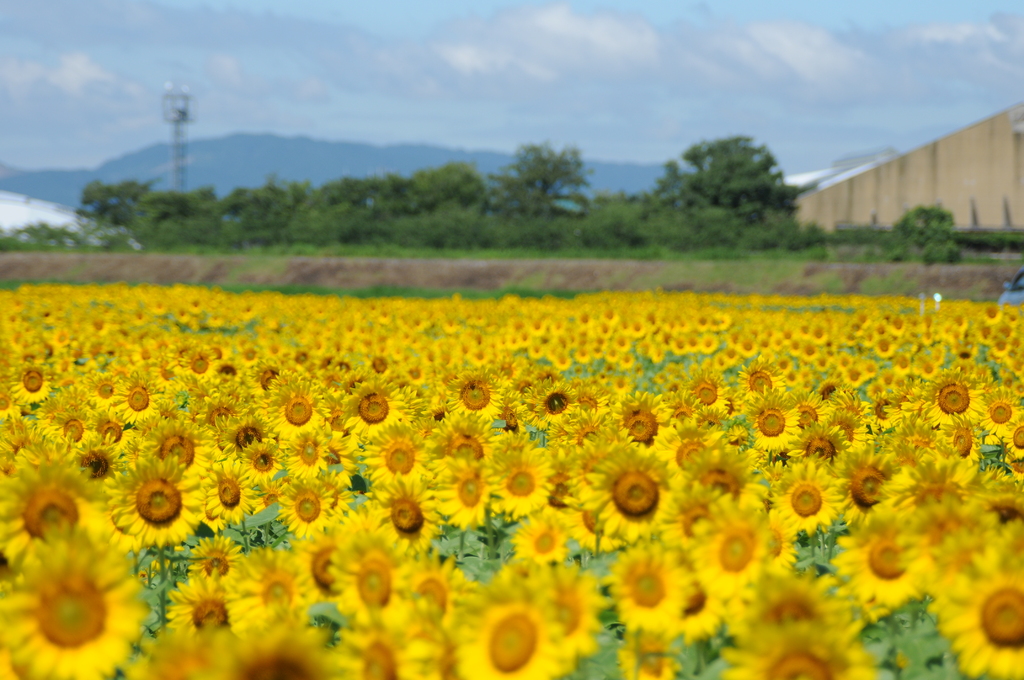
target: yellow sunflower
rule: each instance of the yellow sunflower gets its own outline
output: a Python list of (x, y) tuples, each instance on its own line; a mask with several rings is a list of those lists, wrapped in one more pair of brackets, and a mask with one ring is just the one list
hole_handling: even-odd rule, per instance
[(189, 573), (191, 578), (221, 578), (227, 576), (237, 565), (242, 555), (241, 546), (223, 535), (200, 539), (197, 545), (191, 551), (191, 563)]
[(367, 528), (356, 531), (342, 547), (336, 557), (332, 556), (327, 572), (335, 579), (333, 588), (338, 606), (342, 613), (363, 616), (371, 612), (379, 612), (398, 602), (405, 591), (404, 573), (400, 569), (402, 562), (390, 538), (382, 532)]
[(568, 555), (567, 543), (568, 535), (562, 515), (552, 509), (545, 509), (520, 524), (512, 540), (516, 556), (542, 564), (563, 562)]
[(287, 678), (291, 680), (337, 680), (343, 676), (337, 659), (325, 645), (325, 636), (322, 630), (299, 626), (283, 622), (277, 622), (261, 630), (237, 638), (225, 637), (211, 641), (215, 649), (224, 649), (223, 653), (214, 654), (209, 669), (204, 669), (201, 677), (213, 680), (243, 680), (255, 678)]
[(499, 441), (492, 456), (489, 460), (489, 469), (497, 496), (494, 506), (496, 511), (506, 513), (512, 520), (529, 515), (547, 505), (550, 494), (548, 483), (551, 471), (545, 455), (546, 451), (540, 448), (524, 434), (503, 436)]
[(747, 585), (759, 577), (767, 561), (771, 536), (764, 516), (749, 511), (727, 497), (722, 497), (716, 503), (709, 518), (698, 524), (691, 552), (698, 577), (706, 588), (727, 597), (735, 596)]
[(371, 482), (394, 479), (397, 475), (416, 476), (427, 474), (424, 466), (426, 457), (424, 441), (413, 426), (407, 423), (394, 423), (380, 428), (373, 442), (366, 446), (363, 461), (367, 467), (367, 472)]
[(941, 372), (924, 387), (921, 396), (926, 415), (932, 422), (940, 425), (950, 422), (954, 416), (962, 416), (976, 422), (984, 412), (983, 397), (974, 379), (961, 371), (949, 369)]
[(863, 605), (892, 611), (920, 594), (916, 542), (897, 513), (885, 508), (874, 509), (866, 521), (854, 528), (850, 535), (838, 538), (838, 544), (844, 550), (833, 559), (840, 576), (847, 580), (845, 587)]
[(227, 455), (239, 456), (251, 446), (273, 440), (274, 434), (263, 417), (258, 411), (250, 410), (229, 418), (220, 427), (218, 431), (218, 444)]
[(940, 632), (946, 637), (957, 656), (960, 670), (971, 677), (987, 676), (1004, 680), (1021, 680), (1024, 676), (1024, 573), (1017, 564), (1012, 566), (1005, 561), (992, 560), (985, 564), (978, 564), (968, 578), (961, 579), (955, 587), (936, 600), (933, 607), (938, 616)]
[(621, 620), (628, 629), (642, 629), (663, 633), (674, 632), (679, 613), (683, 608), (687, 582), (686, 573), (678, 564), (676, 555), (668, 552), (657, 543), (632, 546), (620, 553), (611, 568), (611, 573), (606, 579)]
[(40, 366), (25, 366), (16, 375), (16, 379), (10, 386), (10, 394), (18, 404), (26, 406), (40, 403), (46, 400), (52, 389), (52, 381), (46, 370)]
[(154, 459), (140, 462), (126, 475), (112, 482), (110, 503), (115, 525), (134, 538), (140, 546), (169, 546), (179, 544), (195, 530), (202, 518), (203, 499), (200, 486), (200, 478), (193, 470), (185, 471), (176, 460), (169, 458), (164, 460)]
[(283, 376), (273, 383), (267, 395), (264, 413), (270, 426), (285, 439), (323, 427), (326, 421), (326, 415), (321, 407), (319, 390), (310, 379), (290, 378), (286, 381)]
[(753, 394), (747, 407), (747, 415), (753, 425), (753, 431), (755, 438), (754, 446), (767, 451), (780, 452), (790, 450), (793, 440), (799, 429), (799, 416), (793, 408), (787, 395), (780, 390), (769, 390)]
[(392, 482), (383, 483), (374, 489), (372, 500), (373, 506), (380, 514), (380, 524), (399, 550), (410, 553), (418, 553), (425, 552), (439, 531), (439, 518), (435, 503), (424, 477), (410, 477), (398, 476)]
[(891, 458), (875, 451), (872, 444), (851, 452), (843, 458), (836, 471), (839, 491), (843, 498), (843, 511), (845, 520), (853, 526), (862, 522), (883, 497), (883, 487), (893, 476), (896, 466)]
[(672, 645), (673, 636), (669, 633), (639, 629), (627, 629), (623, 643), (617, 654), (619, 669), (623, 677), (639, 680), (671, 680), (677, 677), (679, 672), (678, 656)]
[(429, 437), (425, 443), (430, 457), (435, 459), (464, 454), (471, 455), (479, 459), (489, 456), (495, 442), (495, 434), (490, 422), (475, 414), (452, 414), (446, 418)]
[(842, 503), (842, 497), (828, 468), (814, 459), (791, 462), (781, 480), (772, 487), (773, 506), (782, 521), (810, 534), (814, 534), (819, 526), (828, 527), (840, 514)]
[[(239, 524), (246, 515), (252, 513), (256, 505), (256, 493), (251, 479), (240, 462), (230, 461), (213, 465), (206, 483), (205, 520), (211, 529), (218, 530), (230, 524)], [(216, 518), (212, 524), (210, 518)]]
[(2, 602), (4, 622), (3, 643), (10, 651), (12, 664), (26, 677), (59, 680), (101, 680), (115, 675), (117, 667), (127, 661), (140, 634), (142, 621), (149, 611), (139, 598), (140, 587), (130, 573), (130, 564), (119, 554), (96, 547), (81, 535), (71, 535), (48, 543), (40, 552), (39, 561), (7, 595)]
[(80, 470), (67, 463), (58, 462), (41, 464), (38, 468), (26, 467), (14, 477), (0, 477), (0, 543), (7, 561), (18, 566), (27, 557), (35, 554), (46, 537), (55, 532), (60, 533), (75, 529), (99, 540), (104, 536), (106, 523), (100, 501), (101, 493)]
[(485, 515), (491, 501), (491, 488), (483, 462), (470, 455), (463, 455), (445, 459), (438, 464), (436, 500), (438, 511), (447, 518), (449, 524), (464, 529), (477, 527), (484, 522)]
[(281, 439), (279, 446), (281, 451), (284, 455), (284, 466), (289, 476), (301, 479), (308, 479), (317, 476), (331, 464), (330, 448), (335, 434), (326, 423), (320, 423), (315, 426), (309, 427)]
[(143, 372), (136, 372), (119, 380), (117, 390), (111, 401), (111, 406), (120, 417), (127, 423), (140, 423), (157, 415), (156, 400), (161, 394), (151, 379), (147, 379)]
[(182, 417), (177, 417), (173, 419), (163, 420), (148, 432), (138, 449), (141, 456), (163, 460), (169, 457), (177, 461), (183, 468), (188, 469), (195, 465), (201, 470), (205, 470), (213, 460), (215, 447), (211, 434), (207, 432), (206, 428), (195, 424)]
[(458, 627), (461, 644), (458, 650), (458, 668), (462, 677), (484, 680), (504, 679), (513, 680), (545, 680), (559, 676), (565, 672), (567, 649), (561, 645), (564, 628), (555, 617), (548, 587), (538, 593), (525, 581), (503, 569), (493, 581), (467, 601)]
[(167, 625), (169, 629), (182, 631), (194, 635), (206, 630), (219, 627), (230, 627), (227, 604), (227, 593), (220, 579), (199, 578), (184, 584), (179, 584), (176, 590), (170, 592), (169, 597), (171, 603), (167, 609)]
[(323, 479), (317, 478), (296, 479), (287, 486), (279, 499), (281, 519), (291, 532), (301, 539), (317, 534), (327, 528), (335, 514), (327, 487)]
[(600, 532), (632, 543), (642, 536), (649, 536), (657, 525), (663, 513), (668, 490), (666, 466), (656, 455), (633, 444), (611, 443), (602, 450), (603, 458), (587, 478), (590, 485), (583, 500), (584, 508), (590, 511), (596, 519)]
[(382, 379), (374, 378), (358, 385), (345, 404), (346, 413), (348, 417), (344, 425), (352, 434), (364, 441), (373, 441), (382, 427), (405, 419), (407, 415), (407, 403), (401, 391)]
[(644, 392), (634, 392), (620, 400), (617, 408), (616, 419), (621, 430), (636, 443), (646, 446), (651, 446), (655, 442), (660, 430), (668, 424), (671, 415), (663, 404), (663, 397)]
[(315, 601), (316, 590), (308, 571), (304, 569), (295, 553), (267, 548), (258, 548), (240, 560), (224, 581), (228, 616), (232, 629), (241, 634), (256, 630), (264, 630), (278, 623), (294, 626), (306, 622), (306, 610)]
[(550, 572), (551, 590), (555, 613), (555, 620), (562, 624), (562, 645), (569, 659), (574, 660), (588, 656), (598, 650), (597, 634), (601, 631), (602, 626), (599, 615), (605, 605), (605, 599), (601, 594), (598, 581), (593, 575), (578, 569), (561, 565), (553, 565)]
[(779, 628), (769, 628), (762, 634), (750, 637), (744, 644), (723, 650), (722, 655), (730, 665), (722, 673), (723, 680), (794, 680), (798, 678), (813, 678), (817, 680), (871, 680), (877, 676), (874, 659), (859, 641), (845, 639), (845, 630), (835, 631), (810, 622), (802, 622)]
[(993, 389), (985, 394), (983, 401), (983, 415), (980, 421), (981, 427), (995, 437), (1002, 440), (1008, 439), (1012, 434), (1011, 424), (1021, 415), (1020, 397), (1014, 391), (1004, 387)]
[(479, 414), (486, 419), (494, 420), (499, 418), (501, 407), (499, 396), (503, 386), (498, 377), (493, 371), (485, 370), (473, 370), (464, 372), (448, 381), (447, 387), (451, 396), (450, 403), (453, 412), (471, 412)]

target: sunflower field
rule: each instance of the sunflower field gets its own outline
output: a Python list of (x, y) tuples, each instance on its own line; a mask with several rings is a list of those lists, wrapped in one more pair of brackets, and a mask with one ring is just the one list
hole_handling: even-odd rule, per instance
[(778, 680), (960, 678), (1024, 679), (1024, 358), (1019, 311), (963, 301), (923, 312), (903, 299), (749, 297), (655, 292), (584, 295), (573, 299), (427, 300), (236, 294), (193, 287), (27, 286), (0, 296), (0, 680), (203, 679), (315, 680), (320, 678), (478, 680), (572, 678)]

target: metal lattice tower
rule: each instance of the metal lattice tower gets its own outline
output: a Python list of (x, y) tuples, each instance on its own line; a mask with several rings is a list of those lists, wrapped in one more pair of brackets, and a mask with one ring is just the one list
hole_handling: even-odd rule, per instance
[(172, 124), (171, 163), (171, 191), (184, 192), (186, 188), (187, 146), (187, 124), (194, 121), (191, 111), (193, 99), (188, 93), (188, 87), (184, 86), (176, 92), (172, 84), (168, 82), (165, 87), (166, 92), (163, 98), (163, 109), (164, 119)]

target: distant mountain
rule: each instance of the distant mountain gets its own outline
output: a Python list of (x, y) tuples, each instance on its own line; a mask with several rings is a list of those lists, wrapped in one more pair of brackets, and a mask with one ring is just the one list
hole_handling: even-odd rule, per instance
[(0, 162), (0, 180), (14, 175), (19, 174), (19, 171), (4, 165)]
[[(361, 177), (392, 172), (409, 175), (416, 170), (455, 161), (474, 162), (481, 173), (492, 173), (514, 161), (511, 155), (494, 152), (469, 151), (424, 145), (405, 144), (388, 146), (316, 140), (305, 137), (284, 137), (268, 134), (234, 134), (222, 138), (198, 140), (189, 143), (188, 188), (212, 185), (220, 196), (235, 188), (261, 186), (271, 174), (282, 180), (308, 180), (315, 186), (343, 176)], [(0, 170), (0, 189), (72, 206), (79, 206), (82, 188), (93, 179), (109, 183), (133, 179), (142, 181), (155, 180), (154, 189), (168, 188), (169, 144), (157, 144), (106, 162), (92, 170), (9, 171), (6, 176)], [(662, 172), (661, 165), (605, 162), (586, 162), (593, 172), (589, 177), (592, 189), (635, 193), (651, 189)]]

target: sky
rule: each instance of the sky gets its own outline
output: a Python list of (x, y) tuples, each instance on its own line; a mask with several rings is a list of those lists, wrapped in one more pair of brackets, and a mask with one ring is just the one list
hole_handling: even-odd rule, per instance
[(1019, 1), (868, 1), (852, 2), (723, 0), (719, 2), (592, 0), (561, 1), (423, 0), (244, 0), (0, 0), (0, 164), (22, 169), (87, 167), (171, 137), (160, 108), (166, 82), (188, 86), (196, 102), (191, 138), (217, 137), (234, 132), (263, 132), (378, 144), (412, 143), (511, 152), (521, 144), (547, 141), (558, 147), (575, 144), (588, 159), (664, 163), (698, 141), (741, 134), (769, 147), (787, 174), (826, 167), (839, 157), (890, 147), (906, 151), (1024, 100), (1024, 12)]

